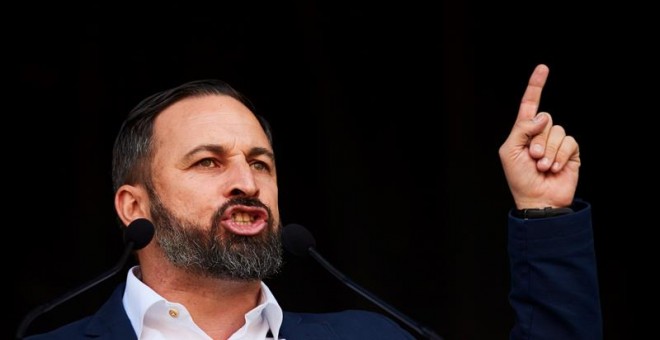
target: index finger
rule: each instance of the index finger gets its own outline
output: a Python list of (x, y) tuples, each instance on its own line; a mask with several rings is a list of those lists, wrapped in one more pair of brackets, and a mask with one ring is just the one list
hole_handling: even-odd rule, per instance
[(541, 96), (542, 90), (548, 76), (549, 68), (543, 64), (539, 64), (534, 70), (530, 78), (526, 89), (522, 98), (517, 118), (517, 121), (526, 120), (531, 120), (537, 114)]

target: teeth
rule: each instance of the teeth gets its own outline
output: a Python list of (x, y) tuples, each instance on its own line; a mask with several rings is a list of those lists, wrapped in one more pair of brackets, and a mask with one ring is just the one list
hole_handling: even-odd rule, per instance
[(253, 222), (257, 219), (256, 215), (252, 215), (248, 213), (243, 212), (239, 212), (237, 213), (233, 213), (232, 216), (232, 221), (236, 223), (248, 224)]

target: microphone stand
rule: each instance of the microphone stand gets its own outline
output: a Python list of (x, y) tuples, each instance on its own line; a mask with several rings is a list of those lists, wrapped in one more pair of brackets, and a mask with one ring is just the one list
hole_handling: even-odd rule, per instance
[(332, 274), (352, 289), (378, 306), (392, 314), (399, 320), (420, 334), (431, 340), (443, 340), (443, 338), (427, 327), (423, 326), (418, 323), (382, 300), (350, 279), (338, 270), (331, 264), (312, 246), (308, 248), (309, 254)]
[(122, 269), (126, 262), (134, 247), (134, 242), (130, 241), (126, 246), (121, 258), (116, 264), (116, 265), (98, 277), (60, 297), (48, 303), (43, 304), (35, 308), (25, 316), (20, 325), (16, 334), (16, 339), (23, 339), (23, 335), (32, 321), (42, 314), (78, 295), (93, 287), (112, 276)]

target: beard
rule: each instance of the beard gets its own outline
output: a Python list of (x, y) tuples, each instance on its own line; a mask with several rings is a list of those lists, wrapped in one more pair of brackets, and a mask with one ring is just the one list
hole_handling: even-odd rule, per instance
[[(210, 228), (206, 228), (202, 225), (179, 218), (163, 204), (152, 186), (148, 185), (147, 189), (152, 203), (150, 211), (155, 227), (155, 239), (171, 263), (180, 268), (195, 274), (213, 278), (241, 281), (248, 281), (267, 278), (279, 272), (282, 262), (281, 228), (275, 228), (275, 223), (270, 209), (256, 198), (237, 198), (231, 199), (221, 206), (210, 220)], [(221, 217), (227, 208), (237, 204), (240, 205), (261, 207), (267, 210), (268, 214), (267, 226), (262, 233), (253, 236), (237, 235), (229, 232), (223, 233), (220, 226)]]

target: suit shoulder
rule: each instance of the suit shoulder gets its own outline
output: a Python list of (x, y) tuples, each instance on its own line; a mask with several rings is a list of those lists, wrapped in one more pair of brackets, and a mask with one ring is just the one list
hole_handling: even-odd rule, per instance
[(415, 339), (409, 332), (404, 329), (396, 322), (390, 318), (380, 313), (364, 310), (357, 310), (351, 309), (336, 312), (316, 313), (305, 313), (285, 312), (285, 320), (301, 325), (310, 325), (315, 324), (325, 326), (342, 339), (363, 339), (367, 338), (380, 339)]
[(86, 317), (73, 322), (72, 322), (50, 331), (43, 333), (36, 334), (28, 336), (23, 339), (27, 340), (56, 340), (63, 339), (61, 340), (78, 339), (84, 339), (85, 329), (90, 321), (91, 317)]

